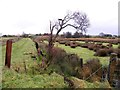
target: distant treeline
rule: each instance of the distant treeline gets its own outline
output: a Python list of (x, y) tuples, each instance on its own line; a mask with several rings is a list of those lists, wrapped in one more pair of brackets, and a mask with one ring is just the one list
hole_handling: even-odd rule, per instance
[(115, 35), (108, 34), (100, 33), (100, 34), (95, 36), (91, 35), (86, 35), (80, 32), (81, 33), (77, 32), (76, 31), (73, 35), (71, 32), (67, 32), (63, 34), (63, 37), (68, 38), (83, 38), (81, 37), (86, 38), (96, 37), (99, 38), (97, 37), (104, 38), (114, 38), (119, 37), (120, 39), (120, 34), (119, 36)]
[[(72, 34), (71, 32), (65, 32), (62, 34), (58, 36), (60, 36), (66, 38), (100, 38), (98, 37), (103, 38), (120, 38), (120, 35), (114, 35), (101, 33), (98, 35), (87, 35), (80, 32), (77, 32), (76, 30), (76, 32)], [(48, 36), (51, 34), (47, 33), (41, 34), (42, 33), (36, 34), (25, 34), (25, 33), (21, 35), (18, 36), (22, 37), (26, 37), (39, 36)], [(18, 35), (2, 35), (2, 37), (15, 37)]]

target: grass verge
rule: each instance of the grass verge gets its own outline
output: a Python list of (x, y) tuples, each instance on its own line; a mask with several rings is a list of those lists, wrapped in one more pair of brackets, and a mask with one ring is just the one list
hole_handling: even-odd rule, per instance
[(56, 73), (52, 73), (51, 75), (45, 74), (40, 74), (39, 69), (37, 72), (36, 68), (38, 67), (38, 63), (40, 62), (37, 62), (38, 60), (39, 59), (35, 60), (32, 58), (31, 57), (32, 55), (36, 56), (37, 55), (36, 51), (37, 52), (33, 41), (31, 39), (27, 38), (24, 38), (15, 43), (13, 43), (12, 48), (12, 52), (11, 65), (11, 69), (8, 69), (8, 68), (4, 66), (5, 54), (6, 48), (7, 47), (3, 46), (2, 51), (3, 52), (2, 57), (3, 64), (1, 65), (3, 66), (2, 71), (2, 88), (62, 88), (67, 87), (67, 84), (64, 83), (64, 81), (63, 77)]

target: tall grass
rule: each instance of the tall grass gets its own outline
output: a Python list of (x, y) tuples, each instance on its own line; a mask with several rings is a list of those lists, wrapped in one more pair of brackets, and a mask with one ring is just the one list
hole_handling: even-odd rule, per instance
[(4, 65), (6, 47), (4, 46), (3, 45), (2, 52), (3, 52), (2, 57), (2, 62), (3, 60), (2, 67), (3, 65), (2, 72), (2, 84), (3, 88), (61, 88), (68, 87), (67, 84), (64, 83), (64, 78), (58, 74), (57, 73), (53, 73), (50, 75), (44, 73), (44, 70), (40, 69), (38, 63), (41, 63), (37, 61), (39, 60), (34, 60), (34, 59), (30, 57), (33, 56), (37, 57), (37, 53), (34, 42), (30, 39), (28, 38), (24, 38), (19, 41), (15, 43), (13, 43), (12, 48), (12, 52), (11, 65), (11, 69), (6, 68)]

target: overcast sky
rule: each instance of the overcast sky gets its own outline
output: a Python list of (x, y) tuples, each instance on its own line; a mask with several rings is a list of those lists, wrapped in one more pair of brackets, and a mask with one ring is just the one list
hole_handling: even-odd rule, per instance
[[(34, 33), (32, 34), (39, 33), (45, 33), (49, 32), (49, 20), (54, 21), (58, 18), (63, 18), (69, 10), (73, 12), (76, 11), (80, 11), (85, 12), (88, 16), (91, 24), (89, 28), (88, 29), (87, 34), (95, 34), (97, 35), (102, 32), (105, 33), (114, 34), (118, 34), (118, 1), (120, 0), (0, 0), (0, 33), (5, 34), (22, 34), (23, 32), (28, 33)], [(63, 30), (63, 32), (68, 31), (76, 32), (75, 31), (75, 29), (71, 28), (67, 28)]]

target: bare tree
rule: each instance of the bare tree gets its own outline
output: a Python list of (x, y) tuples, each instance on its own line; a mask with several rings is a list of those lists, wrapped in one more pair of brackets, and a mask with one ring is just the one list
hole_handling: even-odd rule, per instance
[(82, 31), (80, 32), (85, 32), (86, 34), (87, 29), (90, 25), (89, 20), (86, 14), (85, 13), (75, 12), (73, 13), (74, 19), (74, 26), (78, 28), (75, 29), (80, 30)]
[[(84, 13), (79, 12), (75, 12), (71, 14), (69, 13), (62, 19), (58, 19), (57, 22), (56, 21), (53, 25), (51, 21), (50, 22), (50, 35), (49, 40), (48, 53), (49, 55), (48, 56), (49, 58), (47, 59), (51, 60), (52, 56), (52, 49), (54, 45), (54, 43), (57, 37), (61, 31), (62, 30), (67, 27), (69, 26), (74, 28), (78, 31), (81, 30), (82, 32), (86, 32), (86, 31), (90, 24), (89, 21), (89, 19), (88, 19), (86, 14)], [(56, 30), (57, 30), (56, 34), (54, 35), (53, 36), (53, 31)]]

